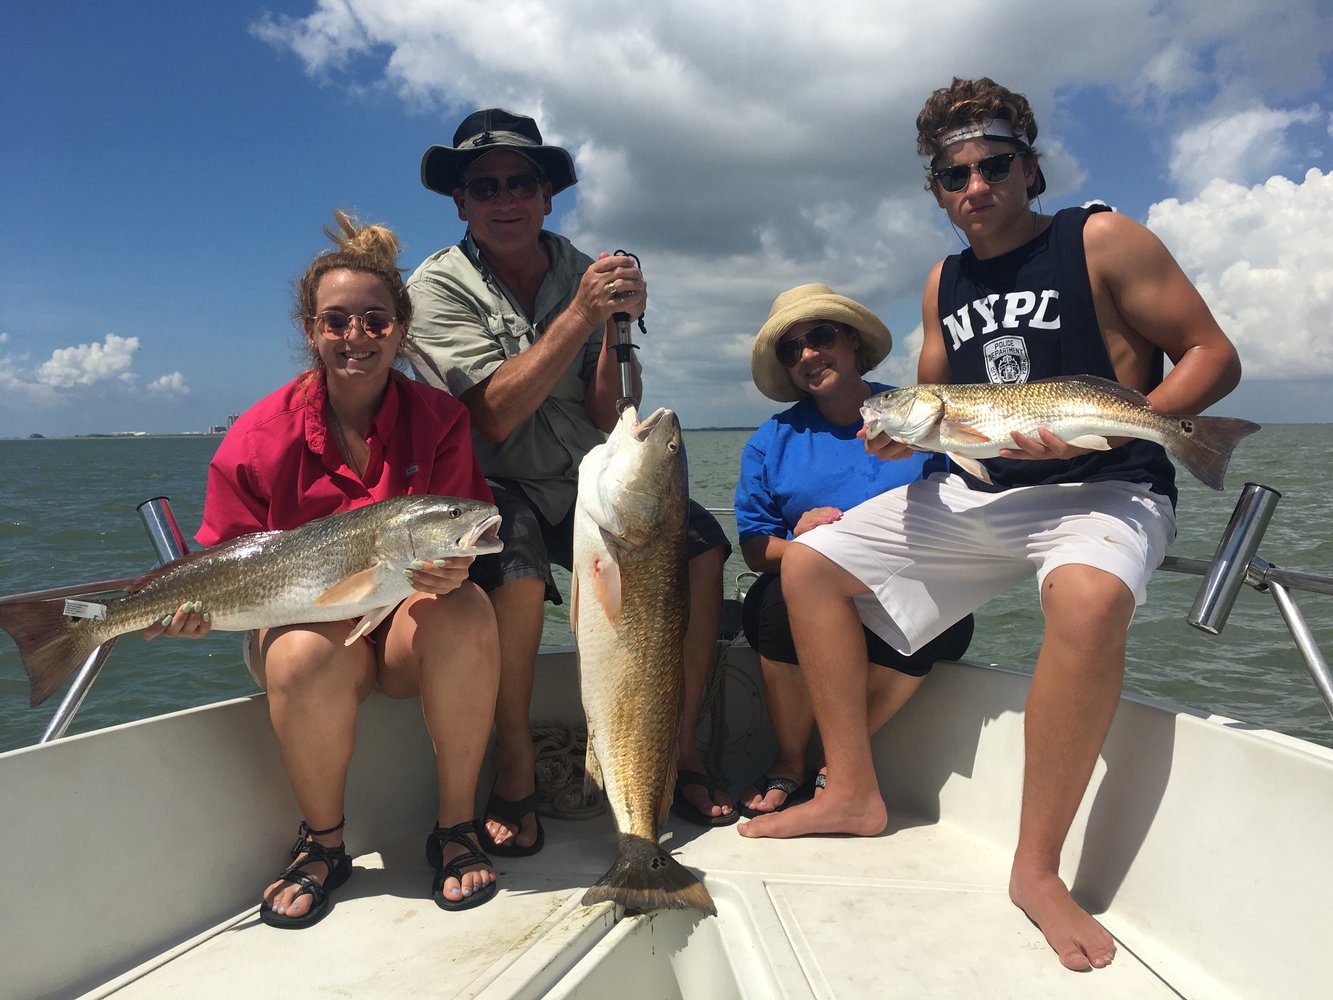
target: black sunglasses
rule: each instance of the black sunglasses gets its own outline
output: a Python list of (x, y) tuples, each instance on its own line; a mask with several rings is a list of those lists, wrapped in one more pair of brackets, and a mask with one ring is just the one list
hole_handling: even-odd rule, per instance
[(972, 164), (964, 164), (935, 168), (930, 171), (931, 176), (945, 191), (953, 193), (960, 191), (967, 186), (973, 167), (988, 184), (1003, 182), (1009, 175), (1014, 158), (1024, 154), (1020, 151), (986, 157)]
[(824, 350), (834, 344), (840, 330), (831, 324), (825, 323), (814, 327), (801, 336), (788, 340), (781, 340), (776, 347), (776, 357), (785, 368), (792, 368), (797, 364), (807, 347), (817, 351)]
[[(477, 201), (485, 202), (494, 199), (499, 193), (502, 182), (500, 178), (493, 176), (481, 176), (470, 179), (462, 185), (468, 196)], [(533, 174), (520, 174), (504, 178), (503, 183), (510, 195), (519, 200), (526, 200), (535, 196), (542, 182), (541, 178)]]

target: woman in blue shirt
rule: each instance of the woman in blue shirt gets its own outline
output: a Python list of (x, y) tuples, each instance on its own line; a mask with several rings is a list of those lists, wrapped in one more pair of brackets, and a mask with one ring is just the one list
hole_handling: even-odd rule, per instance
[[(769, 399), (796, 404), (768, 419), (745, 445), (735, 503), (739, 537), (746, 564), (761, 575), (745, 596), (744, 627), (748, 642), (759, 653), (766, 699), (778, 748), (773, 764), (739, 797), (743, 815), (775, 811), (814, 791), (814, 777), (802, 784), (813, 715), (794, 647), (778, 576), (783, 552), (790, 539), (841, 517), (842, 511), (886, 491), (948, 469), (945, 457), (918, 453), (902, 461), (886, 462), (867, 453), (857, 433), (862, 426), (860, 407), (870, 395), (891, 388), (862, 377), (888, 355), (892, 342), (889, 330), (870, 310), (821, 283), (800, 285), (778, 296), (752, 347), (751, 366), (755, 384)], [(909, 699), (937, 659), (957, 659), (967, 650), (974, 624), (969, 615), (910, 657), (896, 652), (870, 630), (866, 630), (870, 662), (889, 669), (871, 671), (867, 692), (870, 726), (876, 731)]]

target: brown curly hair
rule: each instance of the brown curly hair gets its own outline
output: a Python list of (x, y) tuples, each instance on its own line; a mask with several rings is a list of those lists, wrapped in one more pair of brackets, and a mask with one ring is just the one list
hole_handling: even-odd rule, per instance
[[(332, 270), (348, 270), (376, 275), (386, 282), (393, 300), (395, 319), (404, 332), (399, 351), (400, 359), (404, 351), (411, 352), (417, 350), (409, 335), (412, 315), (412, 303), (397, 262), (399, 243), (394, 231), (382, 225), (374, 224), (361, 225), (353, 215), (338, 209), (334, 213), (337, 231), (325, 225), (322, 230), (334, 244), (333, 248), (320, 252), (309, 264), (297, 283), (296, 306), (293, 317), (298, 327), (305, 331), (307, 322), (314, 316), (317, 292), (321, 279)], [(310, 348), (308, 352), (315, 367), (322, 365), (317, 350)]]
[[(935, 166), (944, 150), (939, 140), (947, 133), (968, 124), (996, 119), (1010, 121), (1016, 137), (1024, 138), (1028, 146), (1027, 155), (1035, 162), (1041, 154), (1033, 147), (1038, 134), (1038, 126), (1029, 102), (1023, 95), (1011, 91), (986, 76), (972, 80), (955, 77), (949, 87), (936, 90), (930, 95), (916, 120), (918, 132), (917, 151), (919, 155), (929, 157), (930, 167)], [(928, 172), (926, 180), (927, 191), (932, 188), (933, 180)]]

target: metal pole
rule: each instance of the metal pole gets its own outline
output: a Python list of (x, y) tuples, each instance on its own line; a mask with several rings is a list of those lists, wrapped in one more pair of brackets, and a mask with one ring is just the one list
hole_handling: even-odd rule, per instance
[[(69, 688), (38, 742), (46, 743), (63, 736), (86, 697), (116, 642), (114, 637), (92, 651), (78, 670)], [(189, 550), (171, 511), (168, 497), (153, 497), (137, 507), (160, 563), (165, 564), (185, 554)], [(115, 581), (121, 584), (127, 584), (132, 581)], [(91, 591), (87, 588), (83, 588), (83, 594)]]
[(1294, 640), (1306, 663), (1314, 683), (1332, 718), (1333, 716), (1333, 672), (1324, 658), (1312, 633), (1288, 589), (1282, 585), (1270, 580), (1268, 586)]

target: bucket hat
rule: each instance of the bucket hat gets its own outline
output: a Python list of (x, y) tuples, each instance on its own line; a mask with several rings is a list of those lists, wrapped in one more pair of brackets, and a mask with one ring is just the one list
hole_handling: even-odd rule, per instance
[(575, 184), (577, 180), (571, 155), (561, 147), (544, 145), (539, 129), (532, 118), (497, 108), (489, 108), (472, 112), (460, 125), (454, 134), (452, 146), (431, 146), (422, 157), (421, 176), (423, 186), (450, 198), (469, 162), (484, 154), (499, 149), (510, 149), (523, 155), (538, 165), (555, 194)]
[(808, 283), (784, 291), (774, 301), (768, 319), (756, 335), (751, 352), (751, 367), (754, 383), (765, 396), (779, 402), (797, 401), (807, 395), (795, 387), (787, 370), (776, 357), (777, 344), (791, 327), (803, 321), (824, 320), (846, 325), (857, 331), (866, 371), (875, 367), (889, 354), (892, 344), (891, 333), (883, 322), (866, 307), (821, 283)]

